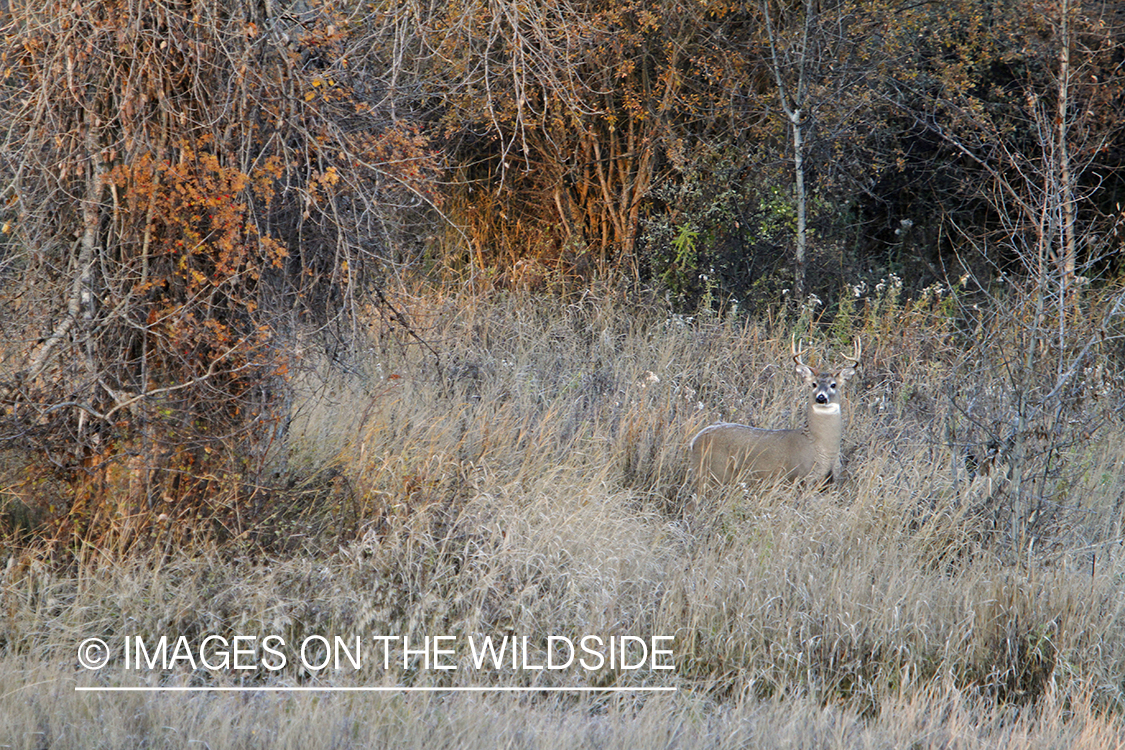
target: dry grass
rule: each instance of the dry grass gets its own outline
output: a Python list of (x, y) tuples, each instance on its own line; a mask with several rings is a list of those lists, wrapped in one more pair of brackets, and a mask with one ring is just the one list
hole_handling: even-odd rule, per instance
[(319, 748), (323, 747), (412, 748), (694, 748), (867, 748), (909, 747), (918, 749), (1039, 748), (1098, 750), (1120, 747), (1125, 740), (1120, 722), (1099, 712), (1084, 689), (1050, 691), (1035, 709), (999, 707), (944, 685), (886, 699), (877, 717), (865, 718), (846, 706), (820, 703), (804, 696), (764, 701), (735, 699), (718, 704), (691, 696), (597, 699), (544, 698), (533, 699), (503, 695), (472, 696), (290, 695), (258, 693), (242, 697), (199, 695), (188, 700), (164, 694), (75, 694), (72, 675), (38, 665), (20, 676), (0, 677), (6, 711), (0, 717), (0, 738), (11, 748)]
[[(441, 355), (440, 363), (419, 347), (377, 337), (343, 376), (310, 361), (297, 407), (286, 470), (303, 479), (305, 505), (276, 522), (306, 541), (301, 554), (264, 553), (237, 546), (94, 564), (66, 574), (28, 555), (12, 558), (2, 582), (0, 653), (0, 746), (43, 747), (449, 747), (1116, 747), (1124, 744), (1125, 564), (1119, 550), (1122, 449), (1103, 432), (1067, 450), (1067, 484), (1050, 498), (1056, 510), (1031, 549), (1016, 554), (1005, 536), (998, 479), (967, 474), (962, 447), (947, 438), (959, 418), (941, 394), (965, 360), (938, 323), (892, 328), (866, 322), (864, 368), (849, 388), (850, 422), (845, 441), (850, 482), (815, 492), (782, 485), (714, 491), (685, 519), (682, 509), (694, 490), (684, 465), (684, 445), (696, 429), (720, 417), (777, 427), (796, 421), (802, 395), (787, 363), (787, 332), (721, 318), (689, 320), (613, 297), (554, 302), (519, 296), (489, 299), (403, 294), (396, 301)], [(528, 635), (540, 661), (546, 636), (674, 635), (675, 672), (477, 671), (380, 670), (232, 674), (179, 668), (168, 672), (76, 669), (75, 648), (86, 637), (251, 635), (274, 634), (293, 644), (310, 635)], [(234, 685), (241, 678), (255, 685), (576, 686), (670, 685), (676, 694), (534, 695), (75, 694), (74, 685)]]

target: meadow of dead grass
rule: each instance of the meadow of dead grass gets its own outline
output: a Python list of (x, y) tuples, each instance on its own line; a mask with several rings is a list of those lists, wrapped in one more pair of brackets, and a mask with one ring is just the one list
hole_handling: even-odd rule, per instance
[[(847, 391), (846, 483), (815, 490), (782, 485), (715, 489), (684, 514), (695, 487), (684, 461), (687, 439), (720, 417), (776, 428), (799, 420), (803, 395), (787, 358), (792, 322), (755, 323), (731, 315), (677, 316), (660, 305), (608, 293), (567, 299), (404, 291), (394, 300), (435, 353), (390, 332), (372, 334), (368, 346), (330, 364), (310, 354), (299, 374), (288, 451), (277, 457), (279, 489), (254, 538), (116, 560), (95, 549), (76, 551), (77, 564), (62, 569), (28, 552), (9, 551), (0, 591), (0, 747), (802, 747), (1116, 747), (1125, 744), (1125, 562), (1120, 549), (1124, 454), (1118, 412), (1109, 409), (1100, 429), (1058, 451), (1059, 469), (1031, 547), (1017, 547), (1006, 533), (1003, 476), (968, 463), (976, 447), (950, 393), (974, 355), (936, 310), (904, 306), (873, 319), (844, 321), (813, 340), (810, 365), (838, 359), (852, 334), (864, 336), (864, 364)], [(174, 637), (278, 634), (292, 645), (311, 635), (529, 636), (533, 663), (542, 662), (547, 636), (672, 636), (674, 671), (476, 669), (459, 653), (458, 669), (192, 670), (181, 663), (171, 670), (81, 669), (74, 656), (81, 640)], [(86, 693), (74, 686), (672, 687), (675, 693)], [(1089, 411), (1105, 411), (1105, 395), (1122, 382), (1116, 364), (1103, 357), (1086, 385)], [(972, 384), (982, 398), (1005, 383), (977, 367)]]

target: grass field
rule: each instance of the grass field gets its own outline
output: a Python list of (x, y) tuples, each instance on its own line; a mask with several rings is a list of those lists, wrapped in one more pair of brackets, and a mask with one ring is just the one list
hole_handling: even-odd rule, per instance
[[(774, 428), (798, 423), (804, 395), (789, 363), (789, 332), (805, 333), (801, 321), (754, 323), (732, 316), (677, 317), (658, 304), (609, 294), (568, 299), (402, 292), (394, 299), (433, 352), (372, 323), (368, 347), (330, 366), (306, 353), (286, 452), (277, 456), (278, 488), (261, 496), (253, 530), (231, 541), (154, 545), (146, 555), (114, 556), (112, 543), (75, 551), (76, 564), (61, 566), (30, 550), (10, 546), (0, 584), (0, 748), (140, 747), (883, 748), (1105, 748), (1125, 745), (1125, 563), (1120, 546), (1125, 474), (1119, 367), (1102, 352), (1067, 398), (1067, 417), (1040, 431), (1026, 464), (1035, 510), (1025, 544), (1012, 537), (1006, 450), (989, 445), (985, 428), (1009, 419), (1011, 380), (986, 350), (967, 345), (934, 305), (913, 304), (839, 322), (811, 342), (810, 364), (838, 363), (856, 334), (864, 341), (863, 367), (847, 388), (846, 482), (818, 489), (775, 485), (710, 489), (694, 502), (685, 449), (695, 431), (720, 418)], [(290, 647), (284, 669), (246, 669), (208, 669), (183, 657), (168, 670), (123, 667), (125, 636), (153, 645), (162, 634), (196, 648), (206, 638), (273, 634)], [(369, 657), (373, 636), (450, 638), (449, 671), (365, 658), (362, 668), (301, 668), (293, 649), (310, 637), (361, 636)], [(575, 643), (588, 636), (669, 639), (673, 669), (543, 669), (549, 636)], [(89, 693), (75, 686), (675, 688), (675, 692), (383, 693)], [(465, 643), (488, 636), (528, 636), (528, 662), (475, 669)], [(96, 672), (78, 666), (78, 645), (91, 636), (105, 640), (116, 658)], [(980, 329), (974, 335), (1003, 349), (1004, 333)]]

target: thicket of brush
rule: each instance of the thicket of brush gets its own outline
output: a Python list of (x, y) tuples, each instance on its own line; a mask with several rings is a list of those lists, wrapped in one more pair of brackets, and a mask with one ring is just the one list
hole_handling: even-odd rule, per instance
[[(273, 457), (275, 485), (242, 492), (237, 525), (219, 496), (209, 519), (173, 518), (138, 536), (126, 508), (63, 564), (20, 536), (14, 513), (38, 518), (35, 495), (11, 484), (0, 607), (0, 745), (13, 747), (321, 747), (396, 746), (627, 747), (887, 747), (1110, 747), (1125, 744), (1125, 563), (1120, 550), (1125, 458), (1119, 398), (1123, 380), (1110, 301), (1091, 298), (1071, 322), (1073, 349), (1042, 347), (1035, 371), (1023, 372), (1017, 314), (968, 321), (953, 289), (902, 302), (891, 284), (827, 320), (808, 307), (785, 319), (754, 323), (734, 314), (674, 315), (662, 304), (609, 292), (570, 298), (400, 290), (393, 302), (428, 346), (371, 322), (370, 347), (334, 361), (307, 353), (304, 371), (292, 374), (295, 396), (287, 446)], [(309, 635), (527, 635), (540, 662), (547, 636), (673, 636), (673, 671), (424, 670), (249, 673), (78, 668), (75, 649), (86, 638), (235, 636), (272, 634), (296, 644)], [(836, 362), (856, 335), (864, 342), (863, 366), (847, 392), (846, 483), (814, 490), (783, 484), (710, 490), (685, 514), (696, 487), (686, 464), (686, 444), (695, 431), (720, 417), (775, 428), (800, 421), (805, 397), (788, 360), (792, 335), (811, 343), (810, 364)], [(242, 685), (585, 686), (675, 686), (676, 694), (554, 695), (198, 695), (74, 693), (75, 685)], [(1061, 383), (1060, 362), (1078, 364), (1072, 383)], [(1051, 407), (1029, 410), (1020, 405), (1047, 396)]]

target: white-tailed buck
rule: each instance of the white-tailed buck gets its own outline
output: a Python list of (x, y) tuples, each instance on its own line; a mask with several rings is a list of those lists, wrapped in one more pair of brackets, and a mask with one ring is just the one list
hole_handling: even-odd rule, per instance
[(814, 485), (822, 484), (830, 475), (837, 475), (840, 467), (840, 450), (843, 427), (841, 408), (842, 387), (853, 375), (862, 355), (858, 338), (854, 346), (854, 357), (847, 357), (849, 363), (834, 373), (817, 374), (800, 360), (804, 350), (799, 352), (791, 341), (791, 348), (796, 373), (812, 390), (807, 408), (807, 421), (802, 429), (767, 430), (734, 423), (718, 423), (704, 428), (691, 441), (692, 461), (701, 483), (709, 478), (725, 484), (741, 477), (759, 480), (782, 476), (791, 479), (807, 478)]

